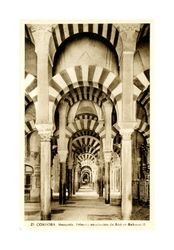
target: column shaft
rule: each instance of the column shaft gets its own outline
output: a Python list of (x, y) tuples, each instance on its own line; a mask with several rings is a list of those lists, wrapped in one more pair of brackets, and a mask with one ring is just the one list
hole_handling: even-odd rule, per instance
[(109, 162), (105, 162), (105, 203), (108, 204), (110, 203), (110, 164)]
[(59, 204), (65, 204), (66, 200), (66, 163), (60, 163), (60, 180), (59, 195)]
[(123, 121), (131, 121), (135, 119), (133, 116), (134, 115), (133, 98), (133, 62), (134, 54), (133, 52), (129, 52), (125, 51), (127, 52), (123, 52), (122, 59), (122, 83), (123, 81), (122, 88), (122, 109), (123, 107), (122, 117)]
[(103, 169), (102, 168), (98, 168), (100, 169), (99, 182), (99, 197), (103, 197)]
[(72, 171), (72, 175), (73, 187), (73, 193), (74, 195), (76, 191), (75, 184), (75, 169), (74, 167)]
[(73, 192), (72, 187), (72, 169), (68, 169), (68, 197), (71, 198), (72, 196), (72, 190)]
[(79, 170), (75, 169), (75, 191), (78, 192), (79, 186), (78, 175), (78, 171)]
[(130, 219), (132, 211), (132, 143), (131, 139), (129, 140), (124, 140), (123, 138), (122, 143), (122, 184), (122, 205), (121, 209), (122, 211), (122, 215), (123, 219), (128, 220)]
[(51, 161), (50, 142), (48, 141), (41, 141), (41, 220), (47, 220), (51, 219), (51, 182), (50, 178), (51, 174), (50, 172), (51, 168)]

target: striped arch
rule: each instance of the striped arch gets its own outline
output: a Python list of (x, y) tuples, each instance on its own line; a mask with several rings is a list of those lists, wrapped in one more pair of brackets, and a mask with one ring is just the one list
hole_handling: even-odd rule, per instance
[[(78, 119), (77, 119), (73, 122), (69, 124), (68, 125), (66, 128), (66, 136), (67, 138), (71, 138), (75, 133), (82, 131), (90, 131), (93, 133), (97, 134), (101, 139), (105, 138), (105, 131), (104, 122), (102, 121), (98, 122), (98, 121), (94, 119), (89, 119), (80, 117), (82, 118)], [(111, 136), (113, 139), (117, 134), (118, 132), (116, 124), (115, 123), (112, 127)], [(94, 134), (87, 134), (83, 132), (82, 135), (87, 135), (85, 136), (92, 135)], [(57, 132), (56, 135), (58, 135)]]
[(149, 88), (151, 87), (148, 87), (145, 91), (141, 93), (137, 100), (138, 102), (139, 103), (143, 106), (146, 111), (146, 114), (149, 118), (150, 114), (150, 92)]
[(84, 100), (87, 100), (95, 102), (99, 107), (102, 107), (102, 105), (107, 99), (107, 98), (106, 94), (99, 89), (91, 87), (92, 86), (84, 86), (86, 87), (81, 87), (74, 89), (65, 96), (64, 101), (68, 103), (70, 105), (68, 106), (73, 106), (76, 102)]
[(98, 23), (94, 24), (57, 24), (52, 33), (52, 37), (50, 42), (50, 46), (52, 61), (53, 61), (55, 53), (57, 49), (65, 40), (66, 39), (76, 34), (81, 33), (87, 32), (97, 34), (102, 37), (104, 38), (116, 49), (118, 41), (119, 36), (119, 32), (117, 28), (112, 24), (106, 24), (108, 23), (103, 24), (99, 24)]
[(119, 77), (112, 72), (105, 68), (95, 65), (80, 65), (68, 68), (57, 74), (51, 79), (49, 86), (49, 94), (50, 108), (52, 104), (53, 116), (54, 118), (54, 113), (58, 103), (62, 99), (64, 95), (73, 90), (82, 87), (88, 87), (90, 86), (94, 88), (101, 89), (106, 95), (106, 96), (110, 98), (115, 105), (121, 99), (122, 93), (122, 85), (120, 81)]
[(36, 131), (35, 122), (34, 120), (30, 120), (30, 121), (25, 122), (25, 136), (27, 136), (31, 133), (35, 131)]
[(93, 154), (89, 153), (82, 153), (78, 155), (78, 159), (80, 162), (84, 161), (88, 161), (88, 160), (93, 163), (95, 162), (95, 156)]
[(77, 153), (79, 154), (82, 153), (87, 153), (96, 155), (97, 153), (100, 149), (100, 140), (92, 136), (82, 136), (77, 138), (72, 141), (72, 150)]
[(33, 101), (29, 95), (25, 92), (25, 111), (27, 109), (28, 105), (32, 103)]
[(76, 132), (85, 130), (88, 131), (92, 131), (99, 135), (100, 138), (104, 138), (105, 134), (104, 122), (99, 122), (95, 120), (91, 119), (78, 119), (68, 125), (66, 128), (66, 136), (67, 138), (71, 138)]
[(146, 71), (142, 72), (135, 77), (134, 80), (133, 85), (134, 83), (134, 95), (137, 100), (140, 98), (141, 98), (141, 95), (145, 92), (143, 91), (147, 90), (150, 85), (149, 78), (148, 80), (147, 73), (145, 73), (149, 71), (150, 70), (146, 70)]
[(143, 135), (144, 138), (145, 136), (147, 143), (148, 143), (150, 135), (150, 127), (148, 121), (148, 117), (147, 117), (148, 115), (145, 108), (142, 104), (141, 102), (137, 102), (137, 106), (136, 119), (137, 123), (135, 129)]
[(27, 105), (33, 101), (34, 105), (37, 100), (38, 89), (37, 86), (37, 81), (36, 77), (29, 73), (26, 73), (26, 76), (24, 80), (25, 92), (25, 107), (27, 107)]
[(150, 136), (150, 128), (149, 123), (148, 125), (145, 121), (144, 123), (142, 123), (140, 127), (137, 129), (143, 136), (146, 140), (147, 144), (149, 144)]

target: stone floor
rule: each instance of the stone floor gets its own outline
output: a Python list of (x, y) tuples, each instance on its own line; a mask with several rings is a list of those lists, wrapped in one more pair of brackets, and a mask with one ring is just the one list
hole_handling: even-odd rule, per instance
[[(62, 221), (63, 220), (76, 221), (81, 220), (79, 221), (86, 220), (121, 220), (121, 206), (113, 206), (104, 203), (104, 198), (99, 199), (97, 194), (91, 188), (87, 187), (85, 188), (81, 188), (71, 199), (67, 201), (65, 205), (59, 205), (57, 200), (51, 203), (51, 220), (58, 220)], [(25, 220), (40, 220), (40, 203), (25, 203)], [(149, 209), (146, 207), (135, 205), (137, 206), (133, 206), (132, 220), (149, 220)]]

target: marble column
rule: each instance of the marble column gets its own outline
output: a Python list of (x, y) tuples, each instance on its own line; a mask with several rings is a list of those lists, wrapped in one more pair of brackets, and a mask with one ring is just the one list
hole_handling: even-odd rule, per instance
[(69, 106), (67, 102), (65, 102), (61, 101), (61, 102), (59, 105), (59, 129), (58, 148), (58, 152), (60, 160), (60, 178), (59, 203), (61, 204), (65, 204), (66, 198), (66, 175), (67, 175), (66, 166), (68, 151), (68, 140), (66, 137), (66, 124), (67, 114)]
[(68, 166), (68, 198), (71, 198), (73, 193), (72, 178), (72, 168), (69, 168)]
[(98, 164), (100, 164), (98, 167), (98, 190), (99, 198), (103, 197), (103, 162)]
[(35, 51), (37, 55), (37, 89), (38, 91), (37, 96), (36, 115), (36, 127), (41, 138), (41, 165), (40, 169), (41, 173), (41, 219), (44, 220), (50, 219), (51, 215), (51, 182), (50, 178), (51, 164), (51, 155), (50, 138), (51, 140), (53, 126), (52, 121), (52, 115), (49, 110), (49, 80), (51, 76), (50, 74), (49, 53), (49, 44), (50, 38), (52, 34), (52, 25), (48, 24), (32, 24), (28, 26), (30, 29), (34, 39), (35, 47)]
[(60, 166), (60, 175), (59, 192), (59, 204), (65, 204), (66, 200), (66, 183), (67, 185), (66, 180), (66, 162), (68, 151), (59, 150)]
[(37, 97), (36, 114), (36, 123), (41, 124), (53, 123), (52, 122), (52, 115), (49, 110), (49, 78), (50, 80), (52, 76), (51, 73), (49, 59), (49, 46), (50, 40), (52, 33), (52, 29), (53, 25), (49, 24), (31, 24), (33, 25), (28, 25), (30, 29), (34, 39), (35, 45), (35, 51), (37, 55), (37, 85), (38, 93)]
[(101, 139), (100, 141), (100, 151), (98, 157), (99, 157), (98, 161), (99, 169), (98, 167), (99, 171), (98, 169), (99, 173), (99, 198), (103, 197), (103, 190), (104, 184), (103, 180), (104, 170), (104, 165), (103, 150), (103, 144)]
[(122, 129), (121, 128), (120, 133), (122, 136), (122, 147), (121, 154), (122, 174), (122, 203), (121, 205), (122, 217), (124, 220), (128, 220), (131, 218), (132, 208), (132, 143), (131, 136), (134, 130), (130, 128), (130, 129), (125, 128), (127, 129)]
[(52, 187), (53, 193), (56, 193), (57, 195), (59, 188), (59, 182), (58, 184), (59, 180), (59, 161), (58, 154), (56, 154), (53, 159), (52, 172), (53, 170), (52, 175)]
[(60, 184), (59, 199), (59, 204), (65, 204), (66, 200), (66, 163), (62, 162), (60, 164), (60, 169), (61, 173), (60, 178)]
[(103, 197), (103, 165), (101, 169), (100, 167), (101, 172), (100, 179), (100, 186), (99, 193), (99, 197)]
[(138, 32), (140, 29), (140, 24), (120, 24), (118, 28), (119, 28), (119, 33), (122, 43), (122, 50), (120, 58), (120, 77), (122, 84), (122, 97), (121, 101), (122, 109), (121, 115), (119, 115), (119, 119), (118, 124), (120, 128), (120, 133), (122, 136), (121, 161), (122, 165), (122, 217), (124, 220), (128, 220), (131, 218), (132, 208), (132, 143), (131, 136), (134, 130), (136, 123), (136, 116), (134, 92), (133, 77), (134, 54), (136, 49), (136, 43)]
[(73, 181), (72, 186), (73, 190), (73, 194), (74, 196), (76, 192), (75, 183), (75, 166), (73, 166), (72, 173), (72, 183)]
[[(50, 142), (52, 134), (52, 125), (51, 127), (49, 123), (46, 128), (46, 126), (44, 126), (44, 130), (39, 129), (38, 132), (40, 136), (41, 140), (41, 153), (40, 158), (41, 164), (40, 168), (41, 174), (40, 173), (41, 181), (40, 185), (41, 191), (41, 216), (41, 220), (50, 220), (51, 218), (51, 146)], [(39, 126), (40, 125), (37, 125), (37, 129)]]
[[(73, 182), (72, 177), (73, 179), (73, 172), (72, 174), (73, 170), (73, 164), (72, 155), (71, 157), (69, 152), (68, 168), (68, 179), (67, 177), (68, 181), (68, 198), (71, 198), (73, 193)], [(71, 153), (72, 151), (71, 147), (70, 149), (69, 149)]]
[(105, 203), (108, 204), (110, 203), (110, 172), (111, 156), (112, 152), (104, 152), (105, 169)]
[(110, 172), (111, 156), (113, 148), (112, 131), (112, 103), (108, 100), (105, 102), (104, 102), (102, 107), (103, 109), (105, 124), (105, 138), (103, 138), (103, 148), (105, 167), (105, 203), (108, 204), (110, 203)]
[(69, 148), (68, 159), (68, 199), (71, 198), (72, 198), (73, 192), (73, 162), (74, 164), (73, 157), (74, 157), (72, 149), (72, 137), (69, 141), (69, 145), (68, 150)]
[(76, 165), (75, 170), (75, 191), (78, 192), (79, 188), (79, 177), (78, 170), (78, 168), (79, 170), (78, 165)]

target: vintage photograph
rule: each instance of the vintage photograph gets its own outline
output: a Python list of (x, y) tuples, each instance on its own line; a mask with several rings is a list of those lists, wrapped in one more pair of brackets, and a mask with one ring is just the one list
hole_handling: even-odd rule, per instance
[(24, 121), (25, 135), (25, 150), (23, 172), (24, 183), (23, 188), (24, 202), (24, 221), (59, 221), (64, 222), (75, 221), (113, 221), (117, 222), (124, 221), (151, 221), (150, 148), (150, 35), (151, 23), (140, 23), (136, 22), (124, 23), (90, 23), (36, 22), (23, 22), (24, 60), (24, 81), (25, 109)]

